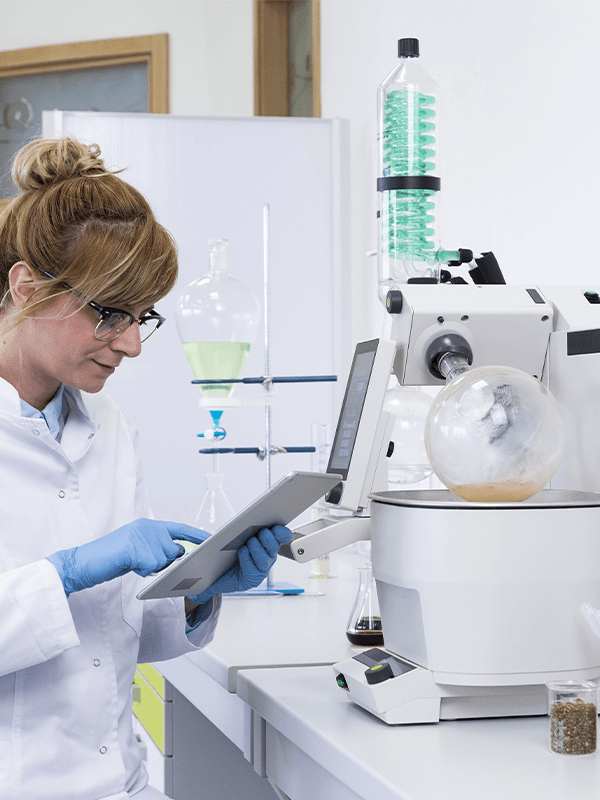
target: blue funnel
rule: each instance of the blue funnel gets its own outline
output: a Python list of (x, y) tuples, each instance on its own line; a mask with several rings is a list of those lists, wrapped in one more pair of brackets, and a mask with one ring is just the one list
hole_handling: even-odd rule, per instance
[(213, 420), (214, 426), (216, 428), (220, 427), (220, 422), (223, 411), (224, 410), (210, 410), (210, 414)]

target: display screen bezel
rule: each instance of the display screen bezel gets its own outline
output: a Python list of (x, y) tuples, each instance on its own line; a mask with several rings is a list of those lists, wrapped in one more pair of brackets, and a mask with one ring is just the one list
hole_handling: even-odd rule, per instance
[[(341, 475), (344, 481), (347, 479), (351, 464), (356, 440), (356, 436), (364, 408), (372, 374), (379, 340), (377, 339), (359, 343), (356, 347), (337, 424), (336, 430), (331, 449), (326, 473), (336, 473)], [(346, 467), (334, 466), (332, 463), (337, 456), (337, 452), (342, 438), (343, 425), (349, 397), (359, 356), (370, 353), (372, 357), (366, 387), (362, 397), (362, 401), (348, 459)]]

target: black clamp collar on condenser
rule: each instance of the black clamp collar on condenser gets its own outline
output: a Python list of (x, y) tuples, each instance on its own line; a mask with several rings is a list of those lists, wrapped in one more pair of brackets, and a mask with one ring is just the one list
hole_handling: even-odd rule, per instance
[(380, 192), (398, 190), (421, 190), (440, 191), (441, 186), (441, 182), (440, 178), (433, 176), (392, 176), (377, 179), (377, 190)]

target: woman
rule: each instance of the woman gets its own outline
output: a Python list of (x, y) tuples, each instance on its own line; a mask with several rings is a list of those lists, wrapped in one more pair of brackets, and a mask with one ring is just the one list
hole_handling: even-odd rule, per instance
[(168, 233), (157, 222), (142, 195), (104, 167), (98, 148), (67, 139), (34, 141), (17, 153), (12, 176), (21, 192), (0, 217), (0, 517), (0, 798), (26, 800), (120, 800), (164, 797), (149, 786), (132, 728), (130, 691), (136, 663), (171, 658), (206, 645), (212, 637), (220, 605), (220, 593), (259, 585), (274, 562), (280, 544), (292, 537), (286, 527), (266, 528), (239, 550), (237, 566), (198, 598), (141, 602), (136, 598), (145, 576), (165, 566), (184, 551), (176, 538), (200, 541), (208, 535), (179, 523), (152, 521), (142, 481), (136, 431), (118, 406), (100, 391), (123, 359), (139, 356), (142, 342), (165, 322), (153, 306), (173, 288), (177, 273), (176, 249)]

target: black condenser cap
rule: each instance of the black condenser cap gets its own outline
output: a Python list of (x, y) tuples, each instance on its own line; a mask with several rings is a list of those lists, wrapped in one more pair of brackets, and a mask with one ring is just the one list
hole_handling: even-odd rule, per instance
[(415, 38), (405, 38), (398, 41), (398, 57), (419, 57), (419, 40)]

